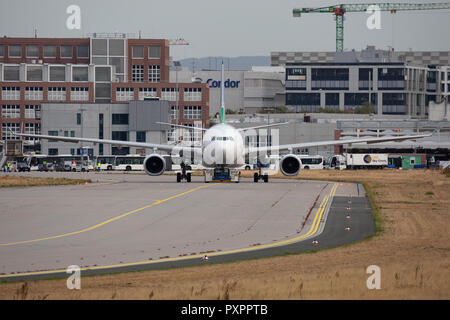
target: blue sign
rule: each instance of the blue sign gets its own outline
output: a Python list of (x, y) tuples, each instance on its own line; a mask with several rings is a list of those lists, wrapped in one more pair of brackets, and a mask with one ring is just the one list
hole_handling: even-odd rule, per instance
[[(229, 78), (223, 83), (225, 84), (225, 88), (238, 88), (239, 86), (240, 81), (238, 81), (230, 80)], [(206, 84), (208, 84), (210, 88), (221, 88), (221, 81), (214, 80), (210, 78), (206, 82)]]

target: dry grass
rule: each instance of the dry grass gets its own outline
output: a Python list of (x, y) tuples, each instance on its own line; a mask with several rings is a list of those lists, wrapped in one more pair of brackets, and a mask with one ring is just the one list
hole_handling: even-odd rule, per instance
[[(438, 171), (419, 170), (401, 171), (303, 171), (299, 178), (312, 179), (364, 182), (377, 205), (384, 231), (369, 240), (338, 248), (320, 251), (316, 253), (292, 255), (222, 264), (215, 264), (179, 269), (139, 272), (82, 278), (82, 289), (70, 291), (66, 287), (65, 279), (0, 284), (0, 299), (7, 299), (450, 299), (450, 199), (448, 195), (450, 179)], [(381, 290), (368, 290), (366, 286), (366, 268), (373, 263), (381, 268)]]
[(33, 177), (15, 176), (11, 176), (5, 175), (7, 176), (0, 176), (0, 187), (17, 187), (36, 186), (40, 186), (63, 185), (67, 185), (82, 184), (86, 182), (91, 182), (90, 180), (82, 179), (53, 178), (41, 178)]

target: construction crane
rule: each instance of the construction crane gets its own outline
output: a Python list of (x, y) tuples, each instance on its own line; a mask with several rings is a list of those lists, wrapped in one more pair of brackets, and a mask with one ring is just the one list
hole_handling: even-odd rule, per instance
[(426, 10), (435, 10), (450, 9), (450, 2), (446, 2), (444, 3), (374, 3), (352, 4), (341, 4), (317, 8), (311, 8), (293, 9), (293, 17), (299, 17), (304, 13), (331, 13), (335, 15), (336, 25), (336, 52), (342, 52), (344, 47), (344, 13), (364, 12), (371, 6), (377, 6), (382, 11), (389, 11), (392, 13), (399, 11)]

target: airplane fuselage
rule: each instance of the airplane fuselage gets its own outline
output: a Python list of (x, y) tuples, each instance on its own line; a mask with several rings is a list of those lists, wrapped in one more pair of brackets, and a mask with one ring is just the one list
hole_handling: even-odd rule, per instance
[(244, 142), (241, 133), (233, 127), (229, 125), (221, 123), (213, 126), (205, 132), (202, 144), (202, 165), (207, 168), (223, 167), (232, 168), (243, 166), (245, 164), (244, 149)]

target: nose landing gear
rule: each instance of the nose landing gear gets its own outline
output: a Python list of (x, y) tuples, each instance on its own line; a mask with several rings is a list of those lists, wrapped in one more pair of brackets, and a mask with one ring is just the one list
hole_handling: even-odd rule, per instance
[(259, 173), (255, 172), (254, 175), (254, 182), (256, 183), (261, 179), (266, 183), (268, 182), (269, 178), (268, 179), (268, 174), (263, 172), (262, 168), (260, 166), (259, 170)]
[(186, 182), (190, 183), (191, 181), (191, 172), (186, 172), (186, 166), (183, 161), (180, 165), (181, 169), (181, 172), (177, 172), (177, 183), (181, 182), (182, 180), (186, 180)]

